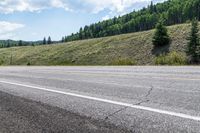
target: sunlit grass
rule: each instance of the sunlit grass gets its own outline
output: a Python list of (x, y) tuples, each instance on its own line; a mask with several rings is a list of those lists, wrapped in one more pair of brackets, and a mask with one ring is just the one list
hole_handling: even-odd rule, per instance
[[(112, 65), (119, 64), (124, 64), (124, 62), (119, 59), (129, 59), (130, 61), (137, 62), (137, 65), (153, 65), (156, 57), (156, 54), (151, 51), (153, 51), (152, 38), (154, 30), (149, 31), (141, 32), (121, 35), (109, 37), (94, 39), (80, 41), (70, 42), (62, 44), (58, 44), (41, 46), (30, 46), (24, 47), (6, 48), (0, 49), (0, 65), (28, 65), (26, 64), (35, 65), (107, 65), (114, 64)], [(184, 53), (186, 44), (188, 43), (186, 39), (190, 29), (188, 24), (183, 24), (181, 25), (177, 25), (169, 27), (169, 33), (172, 40), (171, 45), (169, 49), (171, 51), (177, 51), (180, 53)], [(132, 65), (132, 63), (124, 61), (129, 65)], [(118, 60), (118, 63), (112, 63)], [(12, 61), (10, 60), (12, 56)]]

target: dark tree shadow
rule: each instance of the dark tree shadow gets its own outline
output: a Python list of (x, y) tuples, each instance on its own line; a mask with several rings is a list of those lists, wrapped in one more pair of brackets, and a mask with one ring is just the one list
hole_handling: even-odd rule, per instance
[(163, 46), (154, 46), (151, 52), (153, 53), (151, 54), (158, 56), (162, 54), (166, 54), (170, 52), (169, 50), (170, 48), (170, 44)]

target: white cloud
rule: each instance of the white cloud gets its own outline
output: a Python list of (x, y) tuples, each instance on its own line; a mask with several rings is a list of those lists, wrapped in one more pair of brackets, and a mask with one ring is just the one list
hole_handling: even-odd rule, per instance
[(27, 11), (32, 12), (40, 12), (42, 10), (50, 8), (62, 8), (68, 11), (71, 10), (68, 7), (67, 1), (61, 0), (0, 0), (0, 12), (2, 12), (6, 14), (16, 12), (16, 11), (19, 12)]
[(51, 1), (51, 6), (57, 8), (62, 8), (66, 10), (66, 11), (70, 11), (72, 9), (69, 9), (67, 2), (65, 2), (61, 0), (51, 0), (50, 3)]
[(21, 12), (24, 11), (29, 11), (31, 12), (40, 10), (44, 7), (42, 7), (38, 5), (36, 4), (38, 3), (32, 4), (30, 1), (26, 0), (2, 0), (4, 1), (0, 1), (0, 11), (4, 13), (11, 13), (17, 11)]
[[(80, 12), (82, 11), (96, 14), (102, 11), (106, 10), (108, 12), (103, 18), (102, 16), (102, 20), (106, 20), (115, 16), (127, 14), (126, 13), (133, 10), (134, 9), (138, 9), (144, 6), (145, 6), (152, 1), (152, 0), (0, 0), (0, 12), (7, 14), (9, 13), (18, 12), (28, 11), (29, 12), (40, 12), (43, 10), (51, 8), (61, 8), (67, 11), (76, 11)], [(166, 1), (164, 0), (153, 0), (156, 3)]]
[(109, 13), (107, 14), (102, 19), (102, 20), (106, 20), (115, 16), (122, 15), (126, 14), (131, 11), (141, 9), (143, 7), (148, 5), (152, 1), (155, 3), (166, 1), (166, 0), (108, 0), (110, 1), (104, 0), (99, 1), (87, 0), (81, 0), (90, 3), (92, 5), (93, 9), (92, 8), (93, 13), (97, 13), (104, 10), (109, 10)]
[(126, 11), (126, 9), (134, 6), (134, 4), (146, 2), (150, 2), (152, 0), (81, 0), (81, 2), (88, 6), (92, 8), (92, 12), (95, 13), (97, 13), (106, 9), (107, 9), (113, 12), (121, 13)]
[[(18, 11), (18, 12), (27, 11), (31, 12), (45, 10), (43, 9), (54, 8), (62, 8), (66, 10), (67, 11), (73, 11), (71, 10), (78, 11), (87, 11), (93, 13), (99, 13), (100, 11), (107, 10), (111, 11), (111, 12), (120, 14), (121, 13), (126, 12), (127, 9), (132, 7), (133, 8), (135, 4), (142, 3), (148, 3), (152, 0), (0, 0), (0, 12), (7, 13), (12, 13)], [(157, 2), (160, 1), (165, 1), (163, 0), (153, 0)]]
[(111, 18), (109, 17), (111, 16), (107, 15), (103, 17), (102, 20), (107, 20)]
[(0, 21), (0, 28), (1, 26), (0, 31), (0, 39), (1, 39), (16, 38), (16, 34), (14, 32), (21, 28), (25, 27), (24, 26), (23, 24), (13, 23), (4, 21)]

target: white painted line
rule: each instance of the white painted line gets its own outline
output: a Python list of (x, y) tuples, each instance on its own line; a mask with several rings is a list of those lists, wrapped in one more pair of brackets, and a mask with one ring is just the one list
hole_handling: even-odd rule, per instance
[(66, 92), (55, 90), (45, 88), (41, 87), (33, 86), (32, 85), (28, 85), (17, 83), (10, 82), (6, 81), (0, 81), (0, 83), (13, 85), (20, 86), (24, 87), (31, 88), (39, 90), (51, 92), (55, 93), (62, 94), (70, 96), (77, 97), (85, 99), (97, 101), (106, 103), (113, 104), (117, 105), (124, 106), (136, 109), (148, 111), (157, 113), (162, 114), (178, 117), (186, 119), (188, 119), (196, 121), (200, 121), (200, 117), (198, 116), (187, 115), (187, 114), (173, 112), (164, 110), (156, 109), (149, 107), (142, 106), (126, 103), (116, 101), (105, 99), (99, 98), (88, 96), (72, 93)]

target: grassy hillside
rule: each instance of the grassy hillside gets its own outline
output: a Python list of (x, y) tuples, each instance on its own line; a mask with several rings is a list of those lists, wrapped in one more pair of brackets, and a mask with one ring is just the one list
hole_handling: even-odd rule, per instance
[(109, 37), (94, 39), (79, 41), (71, 42), (63, 44), (58, 44), (46, 46), (34, 46), (20, 47), (6, 48), (0, 49), (0, 65), (10, 65), (10, 63), (13, 65), (26, 65), (29, 63), (32, 65), (110, 65), (115, 64), (120, 60), (126, 60), (129, 62), (137, 62), (138, 65), (153, 65), (156, 55), (163, 51), (177, 51), (185, 54), (185, 47), (187, 43), (186, 39), (190, 30), (190, 24), (183, 24), (181, 25), (177, 25), (168, 27), (170, 36), (172, 40), (170, 47), (166, 46), (158, 49), (154, 49), (152, 43), (152, 38), (154, 30), (142, 32), (121, 35)]
[(182, 24), (186, 22), (195, 18), (200, 21), (200, 13), (199, 15), (200, 10), (199, 6), (200, 4), (200, 0), (165, 0), (164, 2), (154, 5), (152, 1), (149, 6), (143, 8), (140, 10), (129, 13), (122, 16), (117, 17), (93, 24), (80, 28), (79, 32), (68, 36), (62, 39), (66, 41), (67, 42), (75, 40), (82, 40), (90, 38), (105, 37), (109, 36), (122, 34), (127, 33), (131, 33), (140, 31), (144, 31), (148, 30), (153, 29), (160, 19), (165, 19), (165, 24), (169, 26), (169, 25)]

